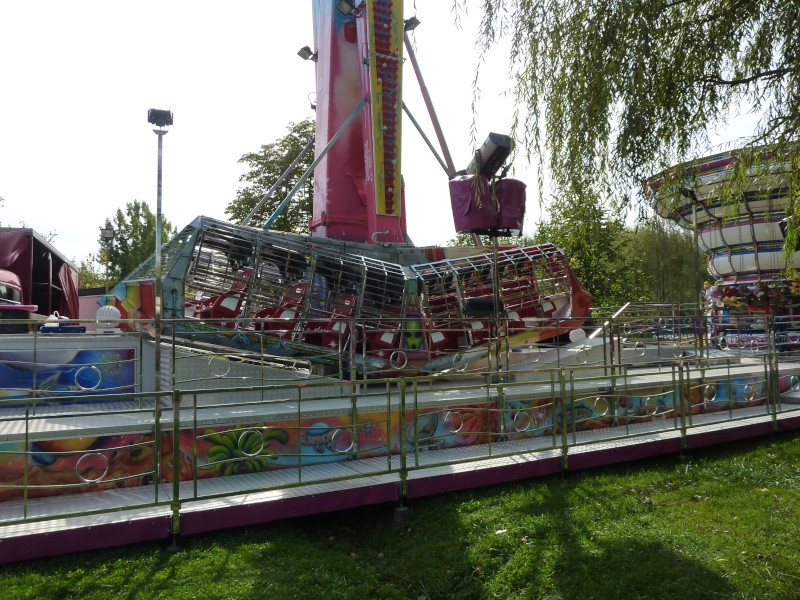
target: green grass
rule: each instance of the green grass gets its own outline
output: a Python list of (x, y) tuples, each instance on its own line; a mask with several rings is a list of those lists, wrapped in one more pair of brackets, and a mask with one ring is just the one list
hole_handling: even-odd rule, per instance
[(791, 433), (693, 452), (691, 457), (675, 456), (419, 500), (412, 504), (413, 517), (403, 525), (392, 524), (392, 506), (372, 507), (183, 539), (184, 551), (172, 554), (161, 544), (146, 544), (4, 566), (0, 578), (0, 598), (150, 599), (351, 598), (544, 598), (589, 599), (800, 598), (800, 433)]

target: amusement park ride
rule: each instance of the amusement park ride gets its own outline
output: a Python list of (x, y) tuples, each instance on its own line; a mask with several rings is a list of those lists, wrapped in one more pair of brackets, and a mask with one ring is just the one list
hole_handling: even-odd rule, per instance
[[(800, 367), (791, 351), (793, 315), (785, 322), (788, 345), (775, 334), (779, 310), (794, 310), (771, 293), (783, 286), (779, 256), (788, 166), (765, 155), (768, 178), (752, 174), (734, 219), (719, 196), (731, 156), (723, 154), (662, 173), (649, 183), (657, 213), (694, 228), (719, 287), (741, 291), (746, 320), (729, 315), (715, 349), (708, 348), (698, 312), (660, 315), (661, 306), (611, 318), (584, 335), (591, 299), (556, 246), (497, 247), (497, 236), (521, 233), (526, 187), (502, 170), (512, 147), (507, 136), (491, 134), (465, 170), (458, 172), (442, 144), (456, 231), (492, 236), (492, 247), (417, 248), (408, 240), (400, 155), (403, 52), (420, 76), (406, 33), (416, 19), (403, 20), (402, 0), (314, 0), (315, 47), (300, 51), (317, 63), (316, 159), (295, 189), (314, 173), (314, 207), (308, 236), (269, 230), (294, 189), (261, 229), (199, 216), (103, 298), (91, 333), (75, 322), (75, 270), (44, 242), (19, 231), (0, 241), (8, 256), (0, 269), (0, 563), (66, 552), (158, 539), (378, 503), (384, 503), (668, 453), (740, 438), (800, 427)], [(38, 310), (27, 323), (17, 317)], [(719, 308), (709, 290), (710, 311)]]
[(706, 268), (711, 280), (705, 282), (701, 307), (709, 320), (711, 335), (725, 346), (757, 345), (763, 348), (768, 345), (767, 318), (777, 319), (784, 343), (794, 347), (800, 340), (796, 319), (800, 305), (800, 285), (796, 275), (790, 280), (787, 267), (800, 269), (800, 251), (784, 253), (792, 172), (788, 155), (771, 153), (761, 147), (745, 158), (747, 166), (739, 184), (732, 183), (734, 162), (743, 151), (733, 150), (677, 165), (651, 178), (647, 183), (652, 206), (658, 215), (694, 232), (698, 249), (706, 258)]
[[(175, 326), (180, 338), (261, 352), (269, 355), (309, 357), (317, 372), (326, 373), (343, 362), (345, 371), (373, 376), (462, 370), (487, 354), (565, 334), (582, 324), (589, 311), (591, 297), (576, 278), (562, 252), (553, 245), (495, 248), (417, 248), (408, 241), (401, 161), (402, 72), (405, 45), (411, 53), (400, 1), (379, 0), (372, 2), (314, 2), (315, 48), (305, 53), (316, 62), (316, 158), (311, 169), (261, 229), (199, 217), (163, 248), (163, 317)], [(512, 148), (509, 137), (492, 133), (465, 170), (457, 173), (444, 145), (456, 231), (496, 235), (521, 234), (525, 210), (525, 184), (500, 172)], [(111, 293), (124, 318), (149, 319), (155, 317), (154, 259), (137, 269)], [(313, 215), (309, 236), (272, 231), (269, 227), (313, 169), (314, 183)]]

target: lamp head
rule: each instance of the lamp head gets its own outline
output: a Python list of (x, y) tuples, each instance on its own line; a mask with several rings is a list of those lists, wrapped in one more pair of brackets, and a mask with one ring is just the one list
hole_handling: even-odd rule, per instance
[(173, 124), (173, 115), (171, 111), (160, 109), (148, 109), (148, 123), (161, 127), (169, 126)]
[(345, 15), (352, 15), (355, 11), (355, 4), (354, 0), (339, 0), (336, 7), (339, 11)]
[(414, 30), (421, 23), (415, 15), (405, 20), (404, 21), (404, 31), (408, 32)]
[(299, 50), (297, 54), (305, 60), (309, 60), (316, 61), (317, 59), (317, 53), (312, 51), (309, 46), (305, 46)]

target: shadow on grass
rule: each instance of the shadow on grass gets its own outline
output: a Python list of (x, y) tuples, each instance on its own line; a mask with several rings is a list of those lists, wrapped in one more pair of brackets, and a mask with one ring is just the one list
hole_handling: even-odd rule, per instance
[(596, 543), (591, 549), (567, 547), (554, 567), (554, 584), (564, 598), (666, 598), (731, 598), (737, 591), (723, 578), (696, 560), (683, 556), (679, 549), (668, 547), (660, 542), (630, 539)]
[[(371, 506), (182, 539), (186, 552), (170, 556), (160, 544), (145, 544), (8, 566), (5, 574), (14, 578), (7, 597), (72, 597), (72, 589), (96, 590), (82, 595), (86, 598), (115, 597), (200, 597), (257, 598), (292, 597), (371, 598), (681, 598), (733, 597), (739, 591), (713, 568), (716, 563), (697, 560), (699, 539), (686, 530), (655, 527), (654, 515), (665, 516), (662, 508), (649, 503), (643, 494), (666, 481), (681, 483), (675, 474), (702, 468), (700, 474), (688, 479), (690, 485), (713, 472), (732, 485), (761, 486), (765, 476), (777, 481), (774, 471), (750, 463), (758, 457), (785, 470), (796, 464), (798, 432), (692, 451), (693, 467), (673, 456), (474, 490), (415, 500), (412, 519), (400, 525), (392, 525), (393, 505)], [(787, 472), (780, 484), (795, 482), (796, 472)]]
[[(656, 528), (651, 522), (655, 511), (662, 511), (639, 492), (663, 480), (676, 481), (676, 469), (683, 473), (685, 463), (675, 455), (587, 471), (421, 499), (412, 503), (413, 518), (403, 525), (391, 525), (392, 506), (365, 507), (249, 528), (248, 533), (227, 534), (226, 546), (238, 548), (239, 576), (250, 577), (255, 589), (286, 594), (299, 589), (329, 597), (422, 598), (496, 598), (519, 597), (606, 598), (706, 598), (735, 596), (737, 589), (711, 563), (698, 560), (697, 540), (679, 528)], [(704, 462), (741, 457), (773, 445), (761, 439), (693, 451), (695, 460)], [(785, 436), (774, 441), (790, 441), (797, 436)], [(242, 552), (240, 544), (252, 545)]]
[(636, 517), (644, 516), (643, 522), (652, 506), (634, 499), (622, 515), (632, 523), (628, 529), (612, 524), (613, 512), (599, 508), (604, 500), (602, 493), (587, 492), (582, 476), (562, 479), (556, 477), (533, 484), (514, 484), (478, 496), (475, 500), (481, 504), (498, 502), (496, 513), (477, 516), (475, 520), (489, 520), (491, 524), (471, 544), (469, 551), (473, 561), (479, 561), (481, 571), (478, 589), (481, 597), (500, 598), (512, 597), (607, 598), (698, 598), (731, 597), (738, 591), (724, 578), (675, 544), (672, 533), (649, 531)]

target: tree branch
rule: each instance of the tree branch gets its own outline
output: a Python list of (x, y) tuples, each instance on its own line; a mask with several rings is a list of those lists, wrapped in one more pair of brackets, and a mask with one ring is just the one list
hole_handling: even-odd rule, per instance
[(782, 68), (761, 72), (746, 78), (734, 79), (730, 80), (719, 77), (704, 77), (703, 81), (707, 83), (711, 83), (719, 85), (727, 85), (734, 86), (746, 84), (762, 79), (773, 79), (780, 78), (792, 72), (794, 69), (787, 67), (782, 67)]

